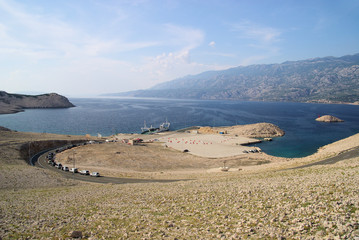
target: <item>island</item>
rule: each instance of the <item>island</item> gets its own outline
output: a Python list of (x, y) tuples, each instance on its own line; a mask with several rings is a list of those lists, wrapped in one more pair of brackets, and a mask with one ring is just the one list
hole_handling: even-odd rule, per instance
[(323, 115), (325, 116), (318, 117), (316, 120), (316, 121), (325, 122), (342, 122), (344, 121), (336, 117), (329, 115)]
[(66, 108), (75, 107), (67, 98), (56, 93), (52, 93), (37, 95), (32, 95), (16, 94), (8, 93), (4, 91), (0, 91), (0, 114), (9, 114), (24, 111), (24, 109), (39, 108)]

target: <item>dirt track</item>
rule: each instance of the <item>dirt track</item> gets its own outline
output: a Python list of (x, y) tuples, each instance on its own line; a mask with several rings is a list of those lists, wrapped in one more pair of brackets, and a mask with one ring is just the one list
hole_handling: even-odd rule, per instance
[(38, 167), (48, 169), (59, 173), (64, 177), (70, 179), (89, 182), (107, 184), (107, 183), (116, 184), (137, 183), (152, 183), (157, 182), (159, 183), (174, 182), (179, 180), (172, 180), (174, 179), (169, 180), (163, 179), (147, 179), (125, 178), (120, 178), (103, 176), (97, 177), (92, 177), (88, 175), (82, 175), (78, 173), (74, 173), (63, 171), (52, 166), (47, 163), (46, 156), (48, 152), (54, 152), (52, 151), (45, 151), (39, 158), (35, 159), (34, 158), (35, 166)]

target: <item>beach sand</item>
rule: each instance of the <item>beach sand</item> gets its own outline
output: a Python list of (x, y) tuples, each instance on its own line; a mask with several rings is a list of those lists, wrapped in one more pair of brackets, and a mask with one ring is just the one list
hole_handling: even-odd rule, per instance
[(258, 143), (261, 142), (256, 139), (244, 137), (216, 134), (202, 134), (180, 133), (171, 134), (167, 135), (157, 139), (161, 142), (164, 142), (167, 147), (173, 148), (180, 151), (188, 150), (189, 153), (200, 157), (217, 158), (229, 157), (244, 154), (243, 151), (247, 151), (255, 149), (253, 147), (243, 146), (246, 145)]

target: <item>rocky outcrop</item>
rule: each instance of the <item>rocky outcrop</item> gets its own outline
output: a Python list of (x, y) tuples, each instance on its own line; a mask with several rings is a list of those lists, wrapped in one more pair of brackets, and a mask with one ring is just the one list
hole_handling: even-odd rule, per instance
[(27, 108), (65, 108), (74, 107), (74, 105), (65, 97), (55, 93), (36, 95), (11, 94), (4, 91), (0, 91), (0, 114), (4, 114), (20, 112)]
[(323, 115), (325, 116), (318, 117), (316, 120), (316, 121), (325, 122), (342, 122), (344, 121), (336, 117), (329, 115)]
[(0, 132), (3, 131), (7, 132), (11, 132), (13, 130), (0, 126)]
[(236, 135), (255, 138), (260, 138), (275, 137), (284, 136), (285, 132), (277, 126), (273, 124), (269, 123), (257, 123), (255, 124), (239, 125), (227, 127), (217, 127), (213, 128), (209, 127), (202, 127), (197, 131), (200, 133), (205, 133), (210, 134), (223, 132), (224, 133), (232, 135)]
[(258, 138), (271, 137), (277, 137), (284, 136), (285, 132), (277, 126), (273, 124), (269, 123), (257, 123), (255, 124), (242, 125), (236, 126), (228, 127), (227, 132), (233, 134), (242, 136)]

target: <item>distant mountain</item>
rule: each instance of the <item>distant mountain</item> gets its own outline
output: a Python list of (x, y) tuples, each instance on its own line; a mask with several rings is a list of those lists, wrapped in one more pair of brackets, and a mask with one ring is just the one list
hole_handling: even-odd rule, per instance
[(150, 89), (114, 94), (112, 96), (148, 97), (187, 99), (220, 99), (241, 100), (264, 101), (284, 101), (307, 102), (332, 102), (336, 103), (347, 102), (352, 103), (359, 102), (359, 54), (340, 57), (329, 57), (319, 58), (297, 61), (289, 61), (278, 64), (266, 64), (235, 67), (227, 70), (217, 71), (209, 71), (196, 75), (192, 75), (159, 84)]
[(12, 94), (8, 93), (4, 91), (0, 91), (0, 114), (14, 113), (22, 111), (27, 108), (65, 108), (74, 107), (74, 105), (65, 97), (55, 93), (36, 95)]

